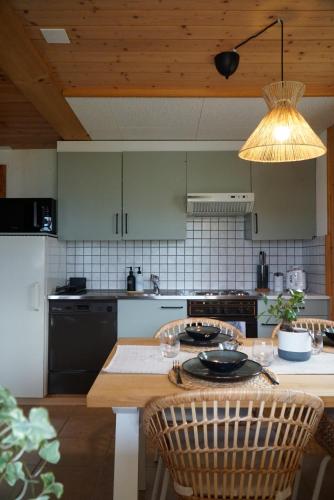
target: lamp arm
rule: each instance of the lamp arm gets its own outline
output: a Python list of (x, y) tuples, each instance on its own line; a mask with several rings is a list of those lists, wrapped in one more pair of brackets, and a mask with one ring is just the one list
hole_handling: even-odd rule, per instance
[(267, 26), (256, 33), (250, 36), (246, 39), (235, 46), (233, 50), (235, 50), (247, 43), (251, 40), (258, 37), (260, 35), (273, 26), (279, 23), (283, 26), (283, 21), (279, 18), (277, 18), (277, 19)]

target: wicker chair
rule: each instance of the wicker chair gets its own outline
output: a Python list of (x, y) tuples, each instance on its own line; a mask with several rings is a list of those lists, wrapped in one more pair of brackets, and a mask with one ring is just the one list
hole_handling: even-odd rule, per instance
[[(318, 471), (315, 485), (312, 497), (312, 500), (318, 500), (320, 494), (324, 476), (328, 463), (334, 455), (334, 422), (325, 415), (324, 415), (320, 423), (315, 439), (311, 440), (306, 450), (306, 455), (316, 455), (321, 456), (321, 459)], [(327, 327), (334, 327), (334, 321), (318, 318), (298, 318), (292, 325), (301, 328), (306, 328), (311, 331), (314, 332), (320, 331)], [(280, 328), (280, 323), (272, 330), (272, 338), (276, 337)], [(331, 434), (331, 439), (328, 438)]]
[[(158, 448), (174, 484), (174, 489), (180, 500), (223, 499), (282, 500), (290, 498), (294, 482), (306, 445), (315, 432), (323, 411), (323, 402), (316, 396), (300, 392), (282, 390), (248, 391), (228, 389), (216, 390), (192, 391), (155, 400), (146, 405), (143, 418), (144, 431)], [(253, 410), (258, 407), (255, 417)]]
[[(317, 331), (315, 332), (320, 331), (327, 327), (334, 327), (334, 321), (332, 321), (320, 318), (298, 318), (297, 320), (293, 322), (293, 326), (301, 328), (308, 328), (306, 329), (313, 331), (311, 332)], [(277, 324), (279, 325), (276, 325), (272, 332), (272, 338), (276, 337), (280, 328), (281, 324)]]
[(161, 326), (154, 334), (154, 338), (159, 338), (162, 331), (170, 330), (170, 331), (179, 333), (183, 332), (187, 326), (201, 324), (209, 326), (214, 326), (219, 328), (224, 331), (227, 335), (231, 335), (237, 339), (244, 337), (244, 336), (240, 330), (232, 325), (226, 322), (215, 319), (203, 317), (189, 317), (184, 319), (172, 321)]

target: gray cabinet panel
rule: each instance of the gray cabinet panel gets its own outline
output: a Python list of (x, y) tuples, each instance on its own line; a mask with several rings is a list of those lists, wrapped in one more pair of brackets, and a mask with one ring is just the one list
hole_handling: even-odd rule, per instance
[[(278, 322), (276, 319), (268, 315), (267, 310), (269, 306), (275, 303), (275, 300), (268, 300), (267, 306), (263, 300), (258, 300), (258, 337), (270, 337), (273, 329)], [(328, 319), (328, 315), (329, 303), (328, 299), (305, 299), (305, 305), (300, 311), (298, 317), (304, 317), (317, 318)]]
[[(300, 310), (300, 316), (305, 317), (303, 316), (312, 317), (317, 317), (328, 316), (329, 304), (329, 299), (306, 299), (305, 304)], [(264, 313), (267, 316), (266, 312), (269, 306), (275, 304), (275, 300), (270, 299), (266, 305), (263, 300), (258, 300), (258, 314)]]
[(66, 240), (112, 240), (121, 238), (121, 221), (122, 157), (121, 153), (58, 153), (58, 205), (59, 237)]
[(240, 159), (237, 151), (204, 151), (202, 152), (191, 152), (187, 153), (187, 189), (188, 193), (197, 192), (205, 192), (209, 193), (220, 192), (250, 192), (251, 188), (250, 171), (250, 163)]
[(261, 240), (298, 239), (311, 238), (315, 235), (316, 223), (315, 216), (316, 212), (315, 195), (316, 191), (315, 160), (278, 164), (252, 164), (251, 168), (252, 184), (252, 189), (255, 194), (255, 204), (253, 214), (248, 214), (245, 218), (245, 239)]
[(154, 333), (164, 324), (170, 321), (187, 318), (187, 300), (172, 300), (154, 299), (150, 300), (130, 299), (124, 300), (118, 300), (118, 338), (135, 337), (153, 337)]
[(136, 239), (185, 239), (186, 233), (186, 154), (182, 152), (125, 152), (123, 156), (123, 217), (124, 223), (123, 238), (131, 240)]

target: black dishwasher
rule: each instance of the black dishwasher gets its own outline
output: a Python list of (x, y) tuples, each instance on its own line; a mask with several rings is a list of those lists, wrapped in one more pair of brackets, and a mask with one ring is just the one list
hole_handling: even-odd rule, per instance
[(111, 350), (117, 341), (117, 301), (91, 301), (79, 299), (81, 300), (56, 300), (50, 301), (49, 310), (49, 335), (48, 378), (48, 394), (84, 394), (88, 392)]

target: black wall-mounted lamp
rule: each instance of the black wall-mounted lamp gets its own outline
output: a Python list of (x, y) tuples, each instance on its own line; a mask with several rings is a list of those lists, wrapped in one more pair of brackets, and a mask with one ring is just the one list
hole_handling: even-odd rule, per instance
[(279, 18), (258, 32), (252, 35), (237, 45), (230, 51), (224, 51), (217, 54), (214, 58), (215, 65), (218, 72), (224, 76), (227, 80), (237, 69), (239, 64), (240, 57), (237, 51), (237, 49), (248, 42), (252, 39), (257, 38), (261, 34), (271, 27), (279, 23), (283, 27), (283, 22)]

